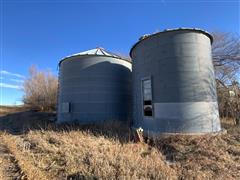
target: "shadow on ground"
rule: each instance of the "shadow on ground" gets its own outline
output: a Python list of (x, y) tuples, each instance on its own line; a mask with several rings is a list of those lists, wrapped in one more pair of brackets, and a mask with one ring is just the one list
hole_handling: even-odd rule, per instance
[(18, 112), (2, 115), (0, 117), (0, 131), (6, 132), (13, 135), (19, 135), (27, 133), (30, 130), (40, 130), (63, 131), (76, 131), (80, 130), (82, 131), (86, 131), (93, 134), (97, 136), (105, 136), (105, 137), (118, 139), (121, 142), (128, 142), (130, 138), (130, 130), (127, 125), (127, 123), (120, 122), (114, 121), (108, 121), (103, 123), (95, 124), (81, 125), (77, 123), (64, 124), (58, 125), (55, 123), (56, 117), (56, 113), (44, 112), (40, 112), (29, 110)]
[(29, 110), (25, 110), (27, 111), (24, 111), (2, 115), (0, 118), (0, 131), (5, 131), (11, 134), (15, 135), (24, 133), (31, 129), (33, 130), (38, 129), (46, 128), (50, 125), (54, 124), (53, 121), (56, 115), (54, 114), (56, 113), (38, 112), (33, 111)]

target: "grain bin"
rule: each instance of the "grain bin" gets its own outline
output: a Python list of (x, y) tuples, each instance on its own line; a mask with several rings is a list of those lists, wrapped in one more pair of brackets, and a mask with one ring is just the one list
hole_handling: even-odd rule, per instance
[(150, 35), (143, 36), (132, 48), (130, 53), (133, 63), (133, 126), (136, 128), (142, 127), (144, 132), (155, 133), (201, 133), (216, 132), (221, 129), (220, 125), (214, 72), (211, 53), (211, 44), (213, 40), (212, 36), (208, 33), (199, 29), (182, 28), (167, 30)]
[(69, 56), (63, 59), (59, 63), (59, 75), (58, 110), (58, 123), (65, 122), (78, 122), (84, 124), (108, 120), (116, 120), (125, 121), (129, 120), (131, 111), (130, 112), (131, 104), (131, 71), (132, 65), (130, 60), (121, 57), (112, 53), (110, 53), (101, 48), (98, 48)]

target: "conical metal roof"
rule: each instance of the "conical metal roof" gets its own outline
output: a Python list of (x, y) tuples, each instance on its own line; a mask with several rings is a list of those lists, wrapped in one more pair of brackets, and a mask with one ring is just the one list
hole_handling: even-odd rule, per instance
[(181, 27), (183, 28), (170, 29), (166, 29), (162, 31), (151, 34), (147, 34), (140, 37), (138, 42), (135, 43), (132, 47), (129, 54), (131, 58), (132, 56), (132, 52), (135, 47), (140, 43), (145, 40), (149, 38), (149, 37), (156, 36), (156, 35), (170, 32), (175, 31), (188, 31), (199, 32), (204, 34), (210, 38), (211, 43), (213, 43), (213, 39), (212, 35), (208, 32), (198, 28), (189, 28)]
[(64, 57), (59, 63), (59, 65), (60, 65), (62, 61), (71, 57), (80, 56), (87, 56), (85, 55), (94, 56), (104, 56), (116, 58), (124, 60), (131, 62), (131, 59), (129, 58), (125, 58), (118, 55), (117, 54), (106, 51), (105, 49), (101, 47), (96, 47), (98, 48), (88, 50), (86, 51), (74, 54)]
[(97, 48), (86, 51), (71, 55), (71, 56), (80, 55), (103, 55), (107, 56), (120, 57), (112, 53), (110, 53), (106, 51), (102, 48), (99, 47)]

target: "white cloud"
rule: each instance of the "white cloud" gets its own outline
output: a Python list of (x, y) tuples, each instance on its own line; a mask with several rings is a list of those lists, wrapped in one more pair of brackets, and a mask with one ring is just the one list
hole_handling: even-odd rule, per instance
[(19, 89), (19, 90), (23, 88), (22, 86), (9, 84), (5, 83), (0, 83), (0, 88), (6, 88)]
[(14, 73), (13, 73), (3, 70), (1, 70), (0, 73), (1, 74), (13, 76), (20, 78), (24, 78), (23, 79), (26, 77), (20, 74)]
[(19, 83), (23, 83), (25, 81), (21, 79), (16, 79), (12, 78), (8, 80)]

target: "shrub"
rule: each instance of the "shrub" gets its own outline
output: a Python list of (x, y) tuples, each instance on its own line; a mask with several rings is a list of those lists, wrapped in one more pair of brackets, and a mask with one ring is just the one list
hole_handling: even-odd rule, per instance
[(25, 80), (23, 89), (25, 94), (23, 100), (24, 104), (30, 106), (31, 108), (43, 111), (51, 111), (56, 109), (57, 97), (58, 82), (57, 77), (56, 77), (49, 71), (40, 71), (34, 66), (32, 66), (29, 70), (30, 75), (28, 76), (30, 77)]

